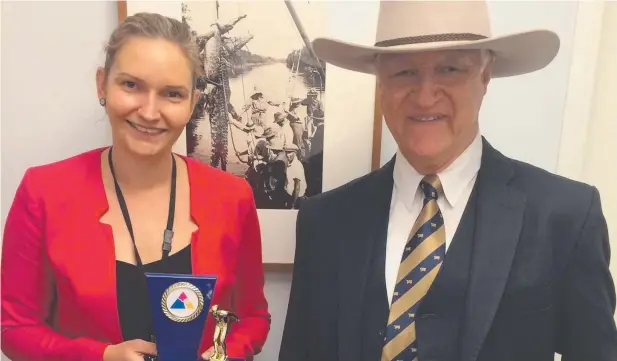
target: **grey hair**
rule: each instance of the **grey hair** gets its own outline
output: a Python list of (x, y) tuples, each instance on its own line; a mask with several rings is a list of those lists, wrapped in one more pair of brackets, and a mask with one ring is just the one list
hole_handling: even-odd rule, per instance
[(106, 79), (115, 60), (117, 53), (127, 40), (134, 37), (161, 38), (179, 46), (189, 62), (191, 69), (193, 85), (195, 87), (197, 79), (203, 72), (200, 60), (196, 39), (189, 26), (181, 21), (154, 13), (141, 12), (128, 17), (123, 21), (119, 25), (113, 32), (110, 37), (109, 41), (105, 48), (106, 52), (106, 57), (104, 66)]
[(483, 72), (487, 68), (485, 67), (492, 65), (495, 59), (495, 56), (492, 50), (488, 49), (482, 49), (481, 52), (481, 68)]

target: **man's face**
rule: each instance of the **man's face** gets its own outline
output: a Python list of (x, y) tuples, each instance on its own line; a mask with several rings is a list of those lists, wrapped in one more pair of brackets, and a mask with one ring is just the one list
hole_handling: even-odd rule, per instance
[(382, 110), (387, 125), (404, 156), (419, 171), (425, 173), (435, 173), (446, 167), (470, 144), (478, 130), (478, 115), (490, 78), (490, 66), (479, 51), (448, 50), (413, 54), (389, 55), (380, 57), (377, 64), (377, 74)]

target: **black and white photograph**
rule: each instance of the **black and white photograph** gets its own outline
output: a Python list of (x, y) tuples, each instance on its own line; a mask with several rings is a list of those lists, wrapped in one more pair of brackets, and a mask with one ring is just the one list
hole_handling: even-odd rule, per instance
[(195, 33), (204, 75), (199, 78), (197, 85), (202, 94), (186, 130), (187, 156), (246, 179), (251, 186), (258, 209), (299, 209), (305, 199), (322, 192), (323, 157), (326, 81), (325, 63), (316, 56), (309, 40), (327, 34), (326, 3), (317, 1), (201, 1), (182, 3), (182, 17)]

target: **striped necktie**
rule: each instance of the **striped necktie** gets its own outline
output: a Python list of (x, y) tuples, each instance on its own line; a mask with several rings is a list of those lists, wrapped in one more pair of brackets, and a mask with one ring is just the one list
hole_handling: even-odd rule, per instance
[(400, 263), (392, 300), (381, 361), (418, 361), (418, 356), (415, 325), (415, 314), (422, 299), (426, 294), (439, 271), (445, 256), (445, 230), (443, 224), (443, 217), (437, 204), (437, 198), (442, 192), (442, 186), (437, 176), (432, 175), (424, 177), (420, 185), (424, 194), (423, 207), (412, 229)]

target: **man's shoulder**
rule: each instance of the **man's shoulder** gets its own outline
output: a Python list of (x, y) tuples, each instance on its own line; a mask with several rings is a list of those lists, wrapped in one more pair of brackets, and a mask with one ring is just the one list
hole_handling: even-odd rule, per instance
[(347, 207), (354, 206), (354, 202), (366, 195), (372, 190), (374, 191), (374, 186), (379, 183), (378, 177), (385, 176), (386, 169), (381, 168), (372, 171), (362, 176), (353, 179), (341, 185), (311, 197), (304, 202), (301, 208), (310, 208), (329, 209), (331, 208), (338, 209), (342, 206)]
[(581, 181), (575, 180), (549, 171), (539, 167), (522, 161), (511, 159), (516, 171), (516, 177), (512, 184), (517, 189), (526, 195), (526, 201), (529, 206), (544, 213), (552, 213), (555, 219), (585, 219), (587, 214), (594, 203), (599, 203), (599, 193), (596, 187)]
[(514, 165), (516, 170), (516, 183), (527, 190), (538, 195), (544, 195), (551, 198), (568, 196), (567, 198), (573, 199), (577, 198), (576, 195), (586, 194), (588, 197), (595, 189), (595, 187), (587, 183), (569, 178), (549, 171), (529, 163), (517, 160), (511, 159), (511, 161)]
[(482, 163), (479, 177), (487, 177), (492, 178), (496, 175), (499, 180), (505, 174), (509, 186), (525, 195), (528, 203), (533, 202), (550, 206), (552, 204), (556, 206), (565, 202), (581, 206), (581, 201), (588, 203), (597, 191), (595, 187), (584, 182), (572, 179), (540, 167), (529, 162), (520, 160), (507, 156), (491, 145), (487, 140), (483, 138), (483, 148)]

